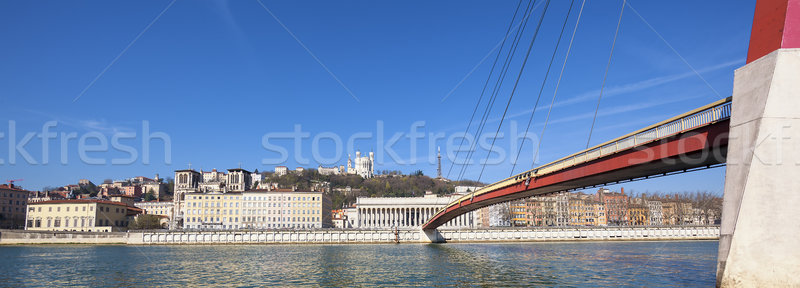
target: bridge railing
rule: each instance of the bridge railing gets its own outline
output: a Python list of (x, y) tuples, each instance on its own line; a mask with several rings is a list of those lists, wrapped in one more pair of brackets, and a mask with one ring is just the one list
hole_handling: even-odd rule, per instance
[(588, 149), (524, 172), (484, 187), (470, 194), (464, 196), (451, 203), (437, 212), (438, 214), (450, 207), (477, 195), (516, 183), (520, 179), (552, 173), (570, 167), (591, 161), (599, 158), (626, 150), (671, 136), (691, 130), (698, 127), (729, 119), (731, 114), (731, 96), (723, 99), (674, 117)]
[(731, 108), (730, 97), (711, 104), (675, 117), (668, 120), (596, 146), (581, 152), (574, 154), (539, 167), (533, 170), (535, 175), (548, 174), (569, 167), (587, 162), (609, 155), (671, 136), (702, 126), (724, 120), (730, 118)]

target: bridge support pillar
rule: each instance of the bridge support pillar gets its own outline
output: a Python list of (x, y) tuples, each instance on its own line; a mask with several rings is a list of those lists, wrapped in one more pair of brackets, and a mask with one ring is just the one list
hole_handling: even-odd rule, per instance
[(435, 229), (429, 230), (421, 229), (421, 233), (423, 242), (427, 240), (428, 242), (433, 243), (444, 243), (446, 242), (444, 238), (439, 232), (439, 231)]
[(728, 287), (800, 287), (800, 220), (800, 49), (779, 49), (756, 60), (737, 70), (735, 76), (723, 206), (717, 276), (717, 286)]

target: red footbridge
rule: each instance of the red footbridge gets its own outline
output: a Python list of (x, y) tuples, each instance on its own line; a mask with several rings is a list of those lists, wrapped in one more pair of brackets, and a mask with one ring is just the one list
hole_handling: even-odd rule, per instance
[(459, 198), (440, 210), (421, 227), (425, 230), (432, 230), (463, 214), (484, 207), (513, 200), (534, 196), (639, 180), (709, 168), (725, 165), (728, 143), (729, 121), (731, 113), (731, 97), (710, 104), (660, 122), (631, 133), (486, 186), (476, 191)]

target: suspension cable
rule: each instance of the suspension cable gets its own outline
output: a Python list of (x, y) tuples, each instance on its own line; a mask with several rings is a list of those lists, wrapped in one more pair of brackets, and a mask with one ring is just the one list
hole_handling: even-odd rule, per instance
[(589, 133), (585, 149), (589, 149), (590, 142), (598, 113), (600, 104), (603, 94), (608, 74), (609, 69), (612, 62), (613, 55), (615, 46), (619, 32), (621, 24), (622, 16), (626, 6), (627, 0), (623, 0), (622, 7), (621, 7), (617, 26), (612, 44), (611, 50), (605, 71), (602, 83), (601, 88), (596, 107), (591, 127)]
[(485, 160), (483, 164), (477, 181), (480, 182), (481, 179), (484, 172), (498, 135), (503, 123), (506, 116), (514, 95), (518, 86), (520, 80), (529, 58), (531, 52), (536, 40), (549, 6), (551, 0), (546, 0), (543, 12), (536, 27), (535, 31), (528, 48), (517, 76), (513, 87), (501, 118), (497, 128), (495, 136), (493, 138)]
[(497, 63), (507, 40), (521, 6), (522, 0), (520, 0), (513, 15), (503, 39), (501, 43), (500, 49), (498, 51), (491, 68), (489, 75), (486, 80), (477, 103), (473, 111), (470, 119), (465, 131), (465, 137), (462, 138), (459, 147), (456, 151), (455, 160), (451, 164), (446, 177), (448, 179), (453, 168), (456, 164), (457, 159), (464, 142), (467, 134), (475, 117), (476, 112), (481, 103), (485, 93), (486, 89), (495, 69)]
[(550, 116), (561, 82), (565, 69), (567, 62), (569, 58), (574, 41), (576, 33), (578, 29), (582, 15), (586, 0), (583, 0), (576, 23), (576, 24), (571, 37), (566, 54), (559, 76), (547, 115), (540, 137), (539, 142), (535, 151), (533, 161), (531, 167), (532, 170), (535, 166), (535, 164), (540, 150), (543, 137), (549, 121)]
[[(476, 136), (479, 137), (482, 133), (499, 92), (499, 89), (502, 85), (511, 63), (513, 59), (520, 41), (531, 15), (536, 6), (536, 0), (533, 0), (531, 5), (526, 8), (526, 14), (522, 26), (518, 28), (514, 39), (507, 55), (499, 76), (495, 82), (492, 94), (488, 103), (476, 132)], [(458, 179), (462, 180), (466, 172), (469, 162), (476, 149), (477, 141), (474, 141), (468, 151), (465, 164), (461, 168)]]
[(511, 171), (510, 176), (514, 174), (514, 171), (529, 131), (531, 125), (542, 94), (553, 64), (565, 30), (567, 24), (573, 8), (575, 1), (576, 0), (572, 0), (569, 7), (567, 16), (565, 18), (561, 30), (559, 34), (558, 39), (546, 71), (542, 84), (532, 111), (521, 143), (519, 147), (518, 152), (513, 163)]
[[(508, 66), (516, 51), (519, 41), (521, 33), (527, 26), (527, 22), (532, 11), (532, 7), (535, 7), (536, 0), (528, 1), (522, 20), (516, 30), (515, 34), (505, 58), (499, 74), (486, 105), (476, 130), (476, 135), (480, 135), (482, 132), (486, 122), (488, 114), (493, 106), (497, 96), (497, 87), (502, 84), (502, 80), (507, 72)], [(474, 152), (476, 142), (472, 142), (468, 150), (464, 163), (461, 167), (457, 179), (462, 180), (470, 160)]]

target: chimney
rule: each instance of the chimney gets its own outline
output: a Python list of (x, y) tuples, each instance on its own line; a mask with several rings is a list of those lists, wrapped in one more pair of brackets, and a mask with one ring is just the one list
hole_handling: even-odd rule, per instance
[(624, 189), (624, 187), (619, 188), (621, 189), (621, 194), (625, 195), (623, 194), (625, 194)]

